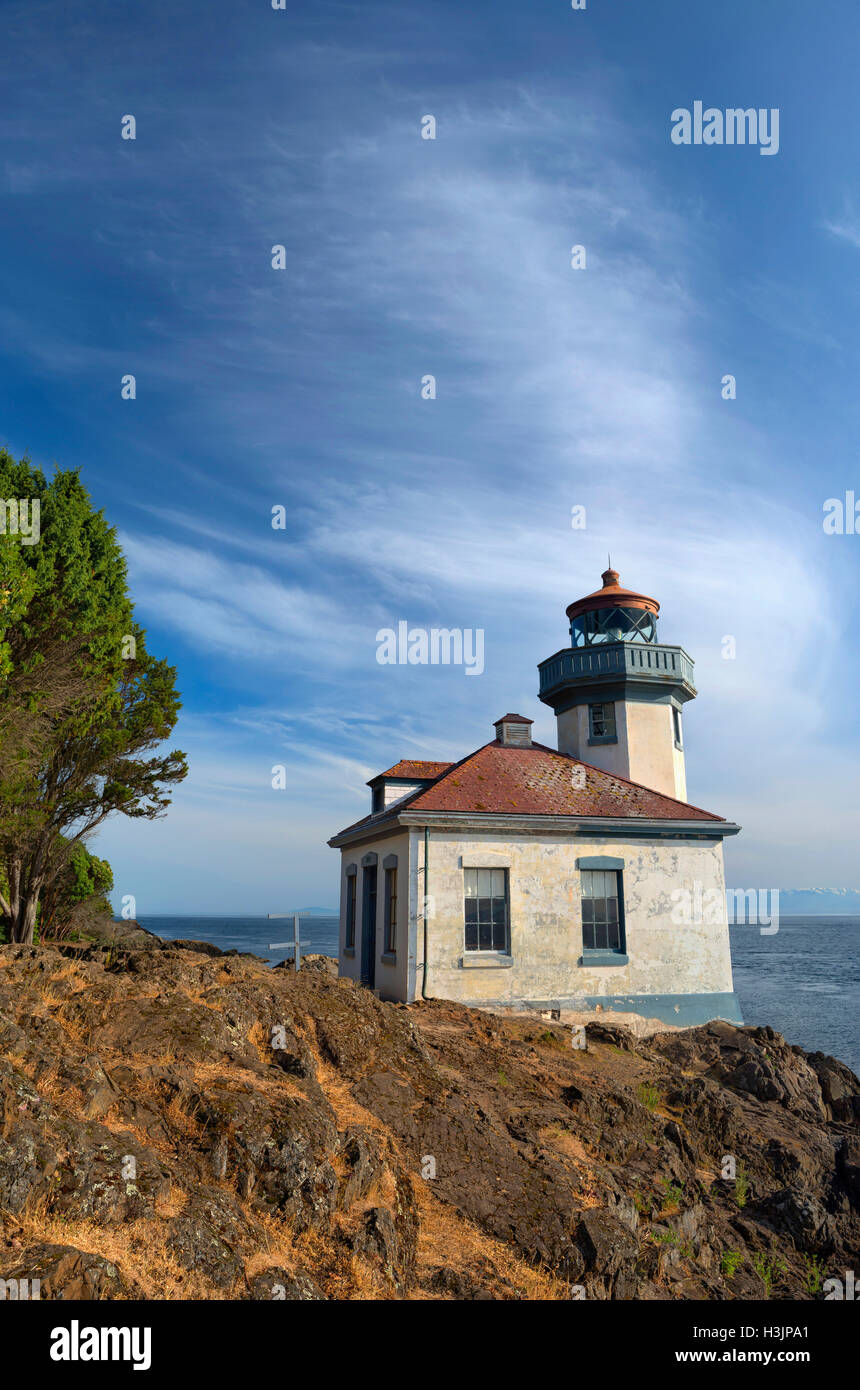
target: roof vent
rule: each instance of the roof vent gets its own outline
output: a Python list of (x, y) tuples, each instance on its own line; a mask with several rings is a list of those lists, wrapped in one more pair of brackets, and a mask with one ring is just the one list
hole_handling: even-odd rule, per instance
[(497, 741), (504, 746), (517, 747), (532, 747), (531, 728), (533, 721), (521, 715), (508, 713), (494, 723)]

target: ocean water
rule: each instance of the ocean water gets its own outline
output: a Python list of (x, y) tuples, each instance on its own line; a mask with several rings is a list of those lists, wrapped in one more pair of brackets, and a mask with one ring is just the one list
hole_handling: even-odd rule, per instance
[[(860, 917), (782, 917), (776, 935), (761, 935), (758, 926), (735, 925), (730, 930), (734, 983), (746, 1024), (771, 1025), (789, 1041), (809, 1051), (819, 1050), (842, 1060), (860, 1076)], [(139, 918), (141, 925), (167, 939), (186, 938), (207, 940), (225, 950), (250, 951), (272, 962), (291, 958), (292, 952), (270, 949), (270, 943), (292, 941), (293, 919), (269, 919), (256, 917), (191, 917), (149, 916)], [(306, 915), (299, 920), (303, 951), (336, 955), (338, 947), (338, 918)]]
[[(270, 949), (271, 943), (292, 942), (294, 931), (293, 918), (237, 917), (139, 916), (137, 920), (142, 927), (166, 939), (189, 939), (206, 941), (226, 951), (233, 949), (258, 955), (274, 964), (285, 959), (292, 959), (292, 950)], [(303, 954), (317, 953), (338, 956), (339, 920), (337, 916), (300, 916), (300, 940)]]
[(860, 916), (781, 917), (776, 935), (762, 936), (757, 926), (734, 925), (730, 929), (734, 984), (746, 1024), (770, 1025), (787, 1039), (809, 1051), (819, 1050), (840, 1059), (860, 1076)]

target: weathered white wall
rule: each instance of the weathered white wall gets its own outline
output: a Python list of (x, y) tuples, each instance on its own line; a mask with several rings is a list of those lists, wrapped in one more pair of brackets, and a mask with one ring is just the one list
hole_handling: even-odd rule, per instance
[[(428, 928), (430, 941), (428, 995), (465, 1002), (499, 1002), (578, 995), (731, 992), (732, 983), (721, 842), (667, 844), (660, 840), (583, 840), (460, 836), (436, 833), (431, 836), (430, 887), (434, 911)], [(576, 859), (603, 854), (625, 860), (623, 883), (627, 965), (605, 967), (579, 966), (582, 949), (580, 877)], [(463, 867), (494, 867), (509, 869), (512, 964), (462, 965), (480, 954), (464, 952)], [(703, 901), (723, 904), (718, 923), (673, 922), (672, 889), (684, 889), (693, 897), (697, 887)]]
[(558, 715), (557, 719), (559, 751), (591, 764), (613, 774), (630, 778), (626, 722), (623, 703), (615, 701), (617, 743), (589, 745), (589, 720), (587, 704), (576, 706)]
[(588, 704), (582, 704), (558, 715), (558, 746), (560, 751), (609, 772), (681, 800), (686, 800), (685, 760), (683, 751), (675, 747), (671, 704), (636, 701), (615, 701), (617, 742), (589, 744)]
[[(382, 998), (405, 1000), (409, 994), (410, 912), (410, 897), (414, 898), (414, 875), (409, 860), (410, 840), (408, 832), (403, 831), (390, 836), (344, 849), (341, 853), (340, 932), (339, 975), (359, 981), (361, 977), (362, 939), (363, 870), (361, 863), (363, 856), (370, 852), (377, 853), (377, 891), (375, 984)], [(384, 947), (385, 874), (382, 862), (392, 853), (398, 856), (397, 942), (394, 962), (383, 959)], [(346, 953), (346, 891), (347, 869), (352, 864), (357, 866), (356, 930), (354, 955)], [(412, 973), (414, 977), (414, 941)]]
[(624, 710), (630, 771), (626, 775), (635, 782), (681, 800), (686, 800), (686, 783), (683, 751), (676, 748), (671, 704), (631, 701), (615, 708)]

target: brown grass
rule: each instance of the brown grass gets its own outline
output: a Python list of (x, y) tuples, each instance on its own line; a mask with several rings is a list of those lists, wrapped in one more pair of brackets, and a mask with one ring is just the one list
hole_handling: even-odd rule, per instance
[[(569, 1287), (566, 1282), (521, 1258), (511, 1247), (482, 1232), (453, 1208), (436, 1198), (427, 1183), (416, 1177), (413, 1184), (419, 1211), (418, 1267), (419, 1279), (425, 1280), (434, 1269), (445, 1266), (483, 1287), (509, 1287), (506, 1296), (533, 1301), (561, 1301), (569, 1298)], [(432, 1298), (432, 1294), (419, 1290), (409, 1294), (410, 1301)]]
[(318, 1079), (323, 1090), (336, 1115), (339, 1127), (344, 1128), (358, 1126), (387, 1137), (389, 1132), (383, 1122), (370, 1111), (355, 1101), (346, 1082), (341, 1079), (333, 1066), (317, 1055), (316, 1060)]
[(100, 1256), (118, 1267), (124, 1276), (138, 1284), (143, 1298), (155, 1300), (222, 1299), (230, 1297), (229, 1293), (215, 1288), (198, 1270), (185, 1270), (168, 1244), (169, 1228), (166, 1220), (157, 1218), (141, 1219), (112, 1226), (104, 1226), (91, 1220), (60, 1218), (46, 1213), (43, 1205), (26, 1212), (18, 1225), (18, 1235), (26, 1245), (41, 1242), (73, 1246), (83, 1251)]
[(589, 1157), (580, 1139), (570, 1131), (559, 1125), (552, 1125), (539, 1131), (538, 1136), (541, 1143), (556, 1152), (579, 1163), (585, 1163), (589, 1162)]

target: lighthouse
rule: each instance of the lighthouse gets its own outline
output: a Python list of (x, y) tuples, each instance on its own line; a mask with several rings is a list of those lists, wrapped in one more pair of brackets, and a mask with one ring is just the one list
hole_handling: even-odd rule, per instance
[(602, 574), (602, 587), (567, 606), (571, 644), (539, 664), (539, 698), (553, 709), (557, 718), (558, 751), (681, 801), (687, 801), (683, 724), (683, 706), (696, 696), (692, 660), (682, 647), (659, 642), (657, 630), (660, 605), (655, 599), (621, 586), (618, 572), (610, 568)]
[(401, 758), (371, 780), (368, 812), (327, 842), (341, 852), (341, 925), (338, 972), (392, 1000), (447, 999), (486, 1009), (551, 1012), (574, 1023), (590, 1012), (622, 1012), (683, 1027), (719, 1018), (742, 1022), (733, 988), (722, 843), (741, 827), (686, 800), (683, 710), (696, 693), (691, 659), (682, 648), (658, 641), (658, 600), (621, 586), (618, 573), (608, 567), (600, 589), (568, 605), (570, 644), (540, 664), (540, 697), (558, 716), (558, 749), (534, 740), (532, 716), (510, 711), (492, 720), (493, 737), (466, 755), (447, 762)]

